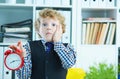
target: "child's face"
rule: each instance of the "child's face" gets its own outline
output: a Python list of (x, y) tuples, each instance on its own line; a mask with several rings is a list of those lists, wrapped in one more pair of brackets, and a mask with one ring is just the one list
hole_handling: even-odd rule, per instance
[(56, 31), (57, 27), (60, 23), (59, 23), (58, 19), (45, 18), (41, 18), (40, 21), (41, 23), (40, 24), (39, 33), (43, 39), (44, 38), (47, 42), (52, 42), (53, 41), (53, 37)]

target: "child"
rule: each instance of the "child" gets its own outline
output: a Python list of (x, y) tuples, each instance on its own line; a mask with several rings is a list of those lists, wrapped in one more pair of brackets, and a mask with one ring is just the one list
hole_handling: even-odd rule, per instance
[(66, 79), (67, 69), (71, 67), (75, 64), (76, 60), (76, 53), (70, 44), (65, 44), (61, 42), (60, 41), (61, 38), (63, 33), (65, 32), (65, 26), (64, 22), (65, 20), (63, 16), (55, 10), (46, 8), (46, 9), (41, 10), (39, 14), (39, 17), (36, 22), (35, 27), (38, 34), (40, 35), (41, 39), (37, 41), (31, 41), (26, 44), (22, 47), (22, 43), (20, 42), (18, 42), (17, 46), (13, 45), (12, 45), (9, 47), (13, 50), (19, 49), (23, 51), (22, 52), (24, 57), (24, 66), (20, 69), (16, 71), (16, 73), (19, 79), (54, 79)]

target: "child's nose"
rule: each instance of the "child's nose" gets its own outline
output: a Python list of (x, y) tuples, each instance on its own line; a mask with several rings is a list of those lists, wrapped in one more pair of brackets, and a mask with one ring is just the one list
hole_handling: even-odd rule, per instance
[(49, 25), (48, 24), (47, 29), (51, 29), (52, 27), (53, 26)]

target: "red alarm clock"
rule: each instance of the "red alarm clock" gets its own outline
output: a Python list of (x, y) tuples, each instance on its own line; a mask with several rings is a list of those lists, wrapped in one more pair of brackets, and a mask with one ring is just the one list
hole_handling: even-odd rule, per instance
[(10, 70), (17, 70), (21, 68), (22, 66), (23, 68), (24, 62), (24, 58), (25, 57), (21, 56), (21, 54), (20, 50), (15, 51), (9, 50), (8, 50), (3, 54), (5, 55), (4, 62), (5, 66)]

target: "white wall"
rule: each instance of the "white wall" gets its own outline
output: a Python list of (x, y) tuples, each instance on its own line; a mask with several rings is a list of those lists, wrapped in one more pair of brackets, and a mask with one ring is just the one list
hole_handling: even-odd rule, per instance
[(88, 45), (85, 45), (81, 46), (79, 49), (78, 47), (77, 54), (77, 61), (76, 66), (82, 68), (86, 71), (87, 71), (89, 70), (89, 66), (94, 65), (95, 63), (106, 62), (104, 63), (110, 64), (117, 65), (117, 55), (116, 55), (118, 51), (117, 50), (115, 46), (101, 45), (103, 46), (97, 45), (92, 45), (94, 46)]

